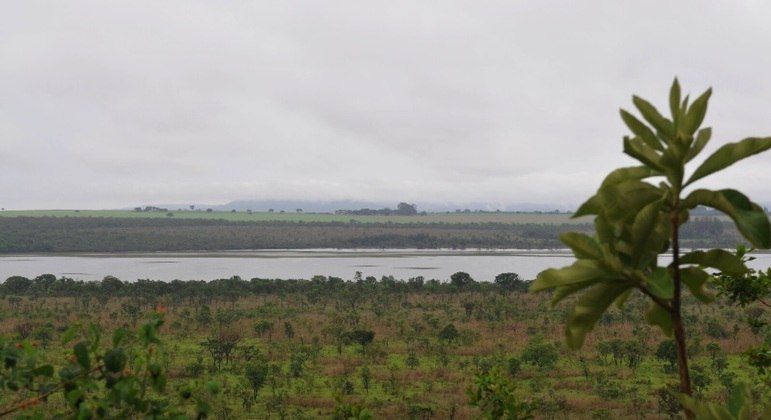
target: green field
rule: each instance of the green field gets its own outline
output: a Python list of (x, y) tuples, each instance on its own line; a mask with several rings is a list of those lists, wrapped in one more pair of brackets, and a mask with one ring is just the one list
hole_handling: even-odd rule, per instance
[(219, 220), (242, 222), (261, 222), (272, 221), (295, 222), (346, 222), (355, 221), (361, 223), (443, 223), (463, 224), (480, 223), (525, 224), (577, 224), (588, 223), (592, 220), (588, 218), (571, 219), (571, 214), (561, 213), (486, 213), (482, 212), (470, 213), (431, 213), (426, 215), (408, 216), (372, 216), (338, 215), (326, 213), (310, 213), (248, 212), (171, 210), (167, 213), (160, 211), (142, 212), (123, 210), (15, 210), (0, 212), (0, 217), (35, 217), (126, 218), (161, 218)]

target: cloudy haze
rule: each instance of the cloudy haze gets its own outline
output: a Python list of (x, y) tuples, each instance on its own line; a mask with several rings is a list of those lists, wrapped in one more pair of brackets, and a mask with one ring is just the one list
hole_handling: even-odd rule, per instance
[[(621, 139), (626, 132), (618, 116), (618, 107), (630, 108), (633, 92), (663, 107), (674, 75), (691, 95), (715, 88), (706, 123), (715, 129), (710, 149), (752, 135), (771, 135), (771, 4), (764, 2), (670, 1), (503, 1), (499, 2), (357, 1), (95, 1), (24, 1), (5, 4), (0, 20), (0, 204), (7, 209), (46, 208), (113, 208), (155, 203), (220, 203), (232, 200), (282, 199), (438, 202), (546, 203), (572, 206), (591, 194), (609, 169), (632, 162), (621, 154)], [(719, 178), (714, 185), (735, 184), (757, 201), (769, 201), (771, 154), (752, 158)]]

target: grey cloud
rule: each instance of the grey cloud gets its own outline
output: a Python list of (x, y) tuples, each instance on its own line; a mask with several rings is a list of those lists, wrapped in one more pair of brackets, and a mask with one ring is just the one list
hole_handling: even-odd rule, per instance
[[(616, 115), (619, 107), (630, 108), (633, 92), (664, 105), (666, 90), (675, 74), (693, 95), (712, 85), (716, 89), (707, 123), (715, 126), (715, 143), (771, 132), (767, 110), (771, 108), (771, 82), (768, 78), (771, 7), (763, 3), (597, 1), (580, 4), (568, 1), (522, 2), (283, 2), (279, 1), (29, 2), (12, 3), (0, 18), (0, 188), (3, 207), (110, 207), (159, 202), (207, 202), (257, 198), (408, 200), (577, 203), (593, 192), (605, 171), (632, 162), (620, 154), (625, 129)], [(764, 200), (770, 200), (763, 175), (771, 156), (760, 156), (720, 180), (733, 183)]]

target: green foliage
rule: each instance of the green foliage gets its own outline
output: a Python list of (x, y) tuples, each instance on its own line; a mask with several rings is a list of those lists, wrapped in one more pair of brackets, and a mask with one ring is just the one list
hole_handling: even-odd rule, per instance
[[(665, 118), (647, 101), (634, 96), (633, 101), (645, 122), (622, 110), (620, 115), (634, 136), (624, 138), (624, 151), (643, 165), (618, 169), (607, 176), (596, 193), (579, 208), (574, 216), (595, 215), (595, 233), (593, 237), (577, 233), (561, 234), (562, 241), (571, 248), (577, 260), (572, 266), (544, 271), (530, 288), (534, 291), (556, 289), (553, 300), (554, 304), (568, 296), (582, 292), (575, 303), (567, 322), (566, 336), (568, 345), (573, 348), (580, 347), (586, 335), (604, 312), (614, 301), (621, 305), (633, 288), (641, 291), (653, 301), (647, 321), (661, 327), (666, 334), (672, 330), (672, 315), (679, 307), (679, 289), (683, 283), (699, 300), (708, 301), (711, 297), (702, 289), (709, 276), (705, 270), (709, 267), (739, 275), (748, 271), (743, 263), (732, 254), (719, 249), (706, 252), (698, 251), (682, 256), (676, 255), (674, 264), (664, 267), (658, 266), (658, 256), (671, 248), (678, 255), (678, 229), (688, 220), (689, 212), (698, 206), (711, 207), (728, 215), (751, 245), (769, 247), (771, 227), (763, 210), (738, 191), (728, 189), (716, 191), (699, 189), (682, 198), (685, 188), (694, 182), (727, 167), (744, 158), (771, 148), (771, 138), (752, 138), (723, 146), (711, 155), (685, 180), (686, 164), (701, 152), (710, 139), (711, 130), (707, 128), (699, 130), (711, 91), (706, 92), (689, 107), (687, 98), (681, 101), (679, 83), (675, 81), (670, 92), (671, 119)], [(646, 182), (647, 178), (660, 178), (658, 185)]]
[(534, 336), (522, 351), (521, 362), (530, 363), (542, 369), (549, 369), (555, 366), (559, 358), (559, 352), (556, 345), (553, 343), (545, 342), (541, 336)]
[(356, 404), (344, 403), (338, 397), (335, 407), (333, 418), (335, 420), (372, 420), (373, 418), (372, 414), (366, 408)]
[(414, 352), (410, 352), (405, 360), (405, 364), (411, 369), (415, 369), (416, 368), (420, 365), (420, 361), (417, 356)]
[[(685, 191), (693, 183), (730, 166), (743, 159), (771, 148), (771, 138), (750, 138), (723, 146), (709, 156), (687, 178), (685, 165), (699, 155), (711, 139), (711, 129), (700, 127), (705, 115), (711, 90), (706, 91), (689, 106), (688, 98), (681, 99), (679, 82), (675, 80), (670, 90), (670, 118), (663, 117), (656, 108), (644, 99), (635, 96), (632, 100), (643, 120), (621, 109), (621, 117), (634, 136), (623, 138), (623, 152), (640, 162), (640, 166), (620, 168), (608, 174), (596, 193), (580, 206), (574, 216), (594, 215), (595, 234), (563, 233), (560, 238), (573, 252), (577, 260), (572, 266), (542, 271), (531, 287), (534, 292), (554, 288), (553, 305), (571, 295), (578, 294), (567, 320), (566, 339), (569, 348), (579, 348), (609, 306), (615, 302), (620, 308), (633, 290), (640, 291), (651, 300), (646, 322), (660, 327), (667, 336), (674, 332), (677, 363), (679, 367), (681, 392), (690, 395), (691, 385), (688, 370), (685, 334), (681, 315), (682, 289), (688, 289), (700, 302), (710, 302), (713, 298), (704, 287), (710, 276), (707, 269), (716, 269), (730, 276), (742, 276), (749, 271), (740, 257), (721, 249), (680, 254), (680, 228), (688, 221), (691, 211), (700, 206), (713, 208), (728, 216), (751, 246), (768, 248), (771, 243), (771, 226), (763, 209), (738, 191), (732, 189), (714, 190), (700, 189)], [(659, 256), (671, 250), (672, 262), (666, 266), (659, 266)], [(647, 182), (653, 177), (658, 183)]]
[[(105, 349), (102, 345), (102, 331), (95, 323), (85, 327), (75, 324), (61, 336), (63, 346), (73, 342), (66, 364), (58, 368), (46, 363), (35, 344), (25, 341), (14, 343), (0, 338), (0, 350), (5, 363), (0, 373), (0, 389), (17, 395), (9, 405), (0, 408), (0, 416), (23, 411), (23, 418), (118, 418), (137, 417), (160, 418), (183, 418), (191, 413), (200, 418), (208, 414), (211, 406), (206, 400), (213, 392), (186, 385), (176, 401), (166, 395), (166, 374), (159, 357), (161, 342), (157, 332), (164, 321), (157, 316), (141, 326), (134, 335), (122, 328), (116, 330), (113, 334), (110, 346)], [(47, 404), (50, 397), (58, 393), (62, 395), (66, 404), (62, 406)], [(196, 406), (189, 411), (184, 409), (187, 400)]]
[(373, 331), (365, 330), (353, 330), (355, 331), (346, 332), (344, 337), (347, 341), (354, 342), (362, 346), (362, 351), (365, 352), (366, 346), (370, 344), (374, 340), (375, 334)]
[(503, 292), (521, 291), (522, 292), (526, 291), (527, 287), (525, 282), (522, 280), (518, 274), (509, 272), (499, 274), (495, 277), (494, 282), (500, 289)]
[(232, 334), (220, 334), (220, 337), (208, 338), (199, 344), (208, 352), (212, 359), (212, 369), (216, 370), (220, 369), (223, 361), (226, 363), (230, 363), (240, 338), (238, 335)]
[(439, 338), (448, 342), (452, 342), (458, 339), (459, 333), (457, 329), (454, 324), (450, 323), (445, 326), (439, 333)]
[[(60, 367), (69, 365), (68, 355), (77, 363), (73, 346), (87, 340), (88, 327), (67, 331), (67, 319), (78, 317), (99, 320), (103, 328), (99, 353), (112, 351), (112, 330), (131, 321), (126, 316), (107, 316), (120, 311), (121, 303), (130, 302), (143, 312), (162, 302), (166, 308), (166, 320), (154, 358), (168, 381), (160, 393), (147, 386), (147, 395), (174, 405), (193, 419), (197, 398), (209, 407), (209, 418), (332, 418), (337, 395), (346, 403), (365, 408), (376, 418), (478, 418), (482, 410), (465, 405), (466, 390), (473, 385), (475, 375), (496, 370), (516, 384), (515, 401), (538, 401), (537, 416), (547, 418), (587, 418), (604, 407), (609, 418), (655, 417), (655, 390), (668, 380), (654, 356), (658, 340), (651, 340), (651, 328), (640, 322), (645, 310), (644, 296), (632, 296), (622, 309), (604, 315), (601, 322), (605, 331), (593, 340), (607, 352), (600, 361), (595, 352), (564, 352), (560, 342), (558, 364), (546, 371), (521, 356), (531, 338), (543, 333), (542, 343), (558, 344), (559, 322), (566, 308), (549, 309), (547, 294), (499, 293), (495, 284), (479, 282), (480, 291), (458, 292), (449, 283), (419, 291), (398, 280), (390, 280), (385, 288), (376, 280), (362, 286), (350, 281), (329, 292), (302, 281), (255, 280), (178, 282), (124, 282), (122, 296), (94, 302), (88, 312), (82, 307), (83, 297), (24, 296), (16, 300), (0, 299), (0, 315), (14, 343), (19, 341), (14, 325), (28, 324), (33, 340), (41, 330), (50, 332), (50, 344), (35, 343), (43, 363), (54, 366), (53, 377), (58, 380)], [(720, 401), (734, 383), (759, 378), (739, 356), (740, 343), (728, 338), (714, 339), (722, 349), (709, 373), (713, 383), (704, 389), (705, 401)], [(711, 317), (726, 325), (741, 323), (747, 311), (723, 307), (696, 307), (692, 300), (686, 302), (687, 323), (700, 330)], [(105, 356), (103, 362), (113, 370), (132, 366), (142, 348), (137, 327), (120, 339), (120, 350)], [(212, 358), (202, 342), (236, 338), (235, 330), (243, 334), (232, 351), (230, 363), (222, 356), (220, 369), (212, 369)], [(242, 318), (236, 325), (221, 329), (215, 318), (210, 325), (199, 325), (194, 316), (206, 303), (212, 315), (233, 311)], [(44, 402), (7, 417), (66, 409), (64, 392), (55, 392)], [(377, 331), (376, 339), (361, 353), (359, 344), (348, 341), (347, 333), (357, 329)], [(339, 301), (339, 290), (361, 290), (356, 323), (349, 316), (349, 304)], [(275, 325), (272, 339), (258, 337), (252, 327), (263, 320)], [(443, 328), (452, 322), (460, 336), (451, 344), (438, 337)], [(22, 394), (0, 390), (0, 407), (13, 403)], [(711, 366), (708, 338), (695, 365)], [(757, 405), (768, 400), (768, 394), (760, 384), (755, 386)], [(290, 340), (283, 334), (283, 323), (289, 320), (296, 333)], [(214, 380), (222, 390), (212, 398), (205, 384)], [(642, 351), (642, 363), (632, 373), (629, 363)], [(463, 317), (465, 302), (475, 302), (470, 319)], [(740, 335), (740, 339), (762, 340), (763, 336)], [(88, 355), (92, 368), (98, 365), (98, 356)], [(71, 336), (66, 346), (60, 345), (63, 333)], [(232, 300), (231, 290), (239, 290), (238, 300)], [(98, 282), (85, 291), (99, 292)], [(337, 342), (350, 347), (336, 352)], [(638, 343), (647, 343), (651, 347), (634, 348)], [(152, 329), (145, 329), (142, 336), (152, 335)]]
[(667, 362), (664, 369), (668, 372), (675, 372), (677, 363), (677, 351), (675, 341), (670, 339), (661, 341), (657, 348), (655, 355), (658, 359)]
[[(752, 394), (749, 387), (745, 384), (739, 384), (733, 388), (729, 399), (727, 403), (723, 402), (719, 403), (707, 403), (698, 401), (688, 396), (681, 396), (680, 402), (700, 419), (711, 420), (748, 420), (754, 418), (758, 418), (753, 415), (753, 401)], [(771, 417), (771, 406), (762, 408), (763, 412), (759, 418), (767, 419)]]
[[(771, 307), (767, 301), (768, 297), (771, 293), (771, 269), (764, 271), (751, 269), (741, 275), (722, 273), (714, 278), (713, 283), (719, 291), (719, 295), (727, 297), (730, 303), (742, 307), (746, 307), (755, 303), (759, 303), (766, 307)], [(768, 339), (763, 343), (744, 352), (749, 364), (755, 368), (762, 375), (766, 375), (771, 367), (771, 344)], [(758, 308), (750, 308), (747, 322), (754, 333), (760, 332), (767, 323), (761, 319), (763, 311)], [(746, 248), (739, 246), (736, 252), (736, 256), (744, 261), (748, 261), (752, 258), (746, 255)], [(758, 311), (751, 311), (753, 309)]]
[[(722, 273), (714, 278), (713, 282), (719, 291), (719, 295), (727, 297), (730, 302), (739, 306), (744, 307), (754, 302), (761, 302), (766, 306), (770, 306), (764, 301), (771, 293), (771, 269), (764, 271), (751, 269), (740, 275), (734, 275), (726, 273)], [(737, 247), (736, 256), (744, 261), (749, 261), (753, 258), (747, 256), (747, 249), (743, 246)]]
[(456, 272), (450, 276), (450, 283), (460, 289), (464, 289), (473, 286), (476, 282), (468, 273), (464, 272)]
[(512, 357), (508, 359), (507, 366), (507, 370), (509, 374), (512, 378), (517, 376), (518, 374), (521, 370), (521, 360), (515, 357)]
[(257, 400), (257, 395), (259, 391), (266, 383), (268, 375), (268, 363), (264, 360), (258, 359), (246, 365), (244, 375), (252, 391), (251, 401)]
[(525, 420), (534, 418), (533, 413), (538, 405), (530, 401), (520, 401), (515, 394), (515, 382), (495, 369), (476, 375), (474, 386), (467, 391), (471, 405), (479, 407), (483, 418), (488, 419)]
[(261, 320), (254, 324), (254, 329), (258, 336), (261, 337), (267, 336), (269, 338), (271, 337), (273, 329), (274, 324), (267, 320)]

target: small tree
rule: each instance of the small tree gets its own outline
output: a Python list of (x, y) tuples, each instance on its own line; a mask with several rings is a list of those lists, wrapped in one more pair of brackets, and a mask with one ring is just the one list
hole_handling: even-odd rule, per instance
[[(671, 119), (663, 117), (650, 102), (635, 96), (633, 102), (645, 122), (621, 109), (621, 118), (634, 135), (623, 139), (624, 153), (639, 161), (641, 165), (616, 169), (605, 178), (597, 193), (580, 206), (573, 217), (594, 215), (595, 237), (573, 232), (561, 234), (561, 240), (571, 248), (577, 260), (572, 266), (543, 271), (531, 287), (534, 292), (554, 288), (553, 305), (569, 296), (580, 293), (567, 320), (566, 341), (571, 348), (578, 348), (608, 307), (615, 301), (620, 307), (633, 290), (637, 290), (651, 300), (645, 320), (660, 327), (667, 336), (674, 334), (681, 393), (692, 395), (681, 306), (683, 289), (688, 289), (700, 302), (709, 302), (714, 298), (703, 288), (710, 277), (706, 269), (713, 268), (729, 275), (741, 275), (749, 270), (740, 258), (724, 250), (694, 251), (681, 256), (679, 230), (689, 219), (689, 211), (699, 206), (714, 208), (730, 217), (746, 240), (756, 247), (768, 248), (771, 243), (771, 227), (763, 208), (752, 202), (742, 193), (733, 189), (714, 190), (689, 188), (697, 181), (730, 166), (740, 160), (771, 148), (771, 138), (748, 138), (736, 143), (725, 144), (706, 159), (686, 178), (686, 164), (699, 155), (711, 139), (711, 128), (699, 129), (705, 116), (711, 88), (689, 105), (688, 97), (682, 100), (679, 83), (675, 80), (668, 95)], [(671, 263), (659, 267), (660, 254), (671, 253)], [(656, 184), (644, 181), (656, 177)]]
[(244, 375), (252, 391), (252, 395), (251, 397), (252, 401), (256, 401), (257, 395), (259, 391), (266, 383), (268, 375), (268, 365), (266, 361), (258, 358), (258, 360), (252, 363), (246, 365)]
[(526, 290), (526, 284), (520, 277), (517, 273), (507, 272), (505, 273), (500, 273), (495, 277), (494, 282), (499, 289), (503, 292), (520, 291)]
[(367, 395), (371, 384), (372, 375), (369, 368), (366, 365), (361, 368), (360, 373), (363, 388), (364, 388)]
[(470, 400), (470, 404), (479, 408), (482, 414), (482, 418), (489, 419), (522, 420), (533, 419), (533, 413), (538, 406), (535, 402), (527, 401), (520, 401), (515, 394), (516, 382), (497, 370), (479, 373), (475, 378), (474, 386), (470, 387), (467, 392)]
[(350, 332), (346, 333), (346, 339), (349, 341), (358, 343), (362, 348), (362, 354), (366, 355), (366, 347), (374, 340), (375, 334), (373, 331), (365, 330), (355, 330)]
[(468, 273), (464, 272), (456, 272), (450, 276), (451, 284), (455, 286), (459, 289), (464, 289), (476, 283), (476, 282)]
[(666, 372), (673, 372), (676, 370), (677, 360), (677, 352), (675, 344), (673, 340), (669, 339), (659, 342), (655, 355), (660, 360), (667, 362), (664, 366)]
[(261, 320), (254, 324), (254, 329), (258, 336), (261, 337), (267, 336), (268, 340), (272, 337), (273, 327), (274, 326), (273, 322), (266, 320)]
[(459, 333), (457, 329), (454, 324), (450, 323), (445, 326), (439, 333), (439, 338), (448, 342), (452, 342), (458, 339)]
[(400, 202), (397, 206), (396, 214), (399, 215), (416, 215), (417, 213), (417, 208), (415, 204), (412, 204), (404, 202)]
[(290, 339), (294, 337), (294, 329), (292, 325), (288, 320), (284, 324), (284, 333), (286, 337)]
[(553, 343), (545, 342), (541, 336), (535, 336), (526, 346), (523, 350), (521, 357), (522, 362), (530, 363), (542, 369), (549, 369), (555, 366), (559, 358), (559, 352), (556, 345)]

